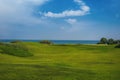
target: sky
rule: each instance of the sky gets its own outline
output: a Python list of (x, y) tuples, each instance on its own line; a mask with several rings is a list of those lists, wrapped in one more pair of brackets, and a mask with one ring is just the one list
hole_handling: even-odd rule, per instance
[(102, 37), (117, 39), (120, 39), (120, 0), (0, 0), (0, 39), (22, 39), (41, 40), (98, 40)]

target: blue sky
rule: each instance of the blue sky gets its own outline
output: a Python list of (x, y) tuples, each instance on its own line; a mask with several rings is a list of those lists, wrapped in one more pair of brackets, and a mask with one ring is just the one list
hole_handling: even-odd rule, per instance
[(0, 0), (0, 39), (35, 39), (42, 40), (40, 39), (59, 40), (98, 40), (102, 37), (112, 38), (116, 39), (120, 39), (120, 0)]

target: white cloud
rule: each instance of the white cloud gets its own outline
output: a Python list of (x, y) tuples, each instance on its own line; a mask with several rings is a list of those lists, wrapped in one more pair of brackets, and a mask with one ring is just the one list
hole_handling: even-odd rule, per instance
[[(31, 9), (33, 9), (33, 6), (41, 5), (48, 1), (49, 0), (0, 0), (0, 16), (3, 12), (3, 14), (10, 14), (8, 13), (16, 14), (27, 12), (31, 10), (32, 11)], [(18, 12), (19, 10), (19, 13)], [(26, 13), (26, 14), (27, 14), (28, 13)]]
[(90, 10), (90, 7), (85, 4), (82, 0), (74, 0), (74, 2), (76, 2), (80, 7), (80, 9), (78, 10), (66, 10), (60, 13), (56, 13), (50, 12), (44, 13), (44, 16), (50, 17), (54, 17), (58, 18), (63, 17), (76, 16), (82, 16), (88, 14)]
[(34, 6), (40, 5), (39, 6), (47, 2), (49, 0), (0, 0), (0, 25), (10, 23), (8, 24), (18, 23), (16, 22), (20, 23), (18, 24), (23, 23), (21, 24), (26, 23), (30, 21), (31, 22), (35, 22), (37, 20), (38, 22), (39, 19), (34, 16), (33, 15), (34, 11), (35, 13)]
[(77, 20), (75, 19), (68, 19), (64, 21), (68, 22), (66, 23), (73, 24), (77, 22)]
[(9, 3), (13, 3), (14, 5), (14, 3), (19, 4), (29, 4), (30, 3), (36, 5), (40, 5), (46, 2), (47, 1), (49, 0), (1, 0), (1, 2)]
[[(0, 38), (6, 39), (11, 38), (19, 39), (34, 38), (41, 38), (43, 39), (44, 37), (49, 38), (51, 34), (52, 37), (55, 33), (55, 40), (57, 36), (58, 38), (59, 36), (60, 35), (56, 36), (59, 28), (60, 28), (62, 32), (60, 33), (59, 31), (59, 34), (66, 31), (71, 32), (77, 32), (75, 31), (80, 30), (85, 27), (84, 26), (84, 24), (82, 28), (82, 23), (80, 23), (75, 19), (71, 18), (66, 20), (69, 24), (71, 24), (73, 25), (69, 25), (65, 23), (64, 22), (64, 21), (59, 23), (59, 22), (57, 23), (53, 20), (49, 20), (49, 18), (47, 17), (39, 17), (39, 18), (34, 16), (33, 14), (35, 11), (35, 7), (39, 5), (40, 6), (47, 2), (49, 0), (0, 0)], [(76, 3), (80, 5), (80, 10), (70, 10), (63, 11), (63, 13), (58, 15), (60, 16), (60, 17), (73, 16), (81, 16), (86, 14), (89, 13), (90, 9), (84, 2), (80, 3), (76, 1)], [(54, 18), (55, 16), (55, 14), (51, 12), (53, 16)], [(57, 18), (58, 16), (57, 12), (56, 15)], [(63, 39), (67, 37), (65, 35), (64, 38)], [(45, 27), (44, 28), (44, 29), (41, 28)], [(56, 30), (56, 31), (54, 30), (55, 28)], [(49, 29), (50, 32), (48, 32)], [(80, 1), (82, 0), (77, 0)], [(43, 31), (44, 30), (45, 30), (47, 31)], [(66, 34), (62, 34), (64, 35)], [(72, 33), (71, 34), (72, 36)], [(49, 36), (46, 36), (47, 35)]]
[[(35, 11), (35, 7), (37, 6), (41, 6), (49, 0), (0, 0), (0, 38), (6, 38), (4, 37), (9, 38), (7, 37), (13, 35), (13, 34), (16, 30), (17, 29), (23, 33), (27, 31), (22, 30), (23, 28), (21, 27), (31, 27), (46, 25), (46, 24), (43, 19), (35, 17), (33, 14)], [(20, 34), (19, 32), (15, 34)]]

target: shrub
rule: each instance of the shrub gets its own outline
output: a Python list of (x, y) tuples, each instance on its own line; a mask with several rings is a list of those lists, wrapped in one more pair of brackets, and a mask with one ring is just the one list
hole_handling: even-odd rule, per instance
[(39, 42), (42, 44), (53, 44), (53, 42), (48, 40), (43, 40)]
[(11, 43), (19, 43), (23, 41), (18, 40), (14, 40), (16, 41), (11, 41)]
[(4, 43), (2, 42), (0, 42), (0, 45), (4, 45)]
[(115, 39), (114, 44), (120, 44), (120, 40), (116, 40)]
[(115, 48), (120, 48), (120, 44), (116, 45), (118, 46), (115, 46)]
[(33, 54), (29, 52), (28, 48), (23, 45), (17, 44), (2, 44), (4, 45), (0, 45), (0, 49), (2, 50), (2, 53), (16, 56), (23, 57), (33, 56)]

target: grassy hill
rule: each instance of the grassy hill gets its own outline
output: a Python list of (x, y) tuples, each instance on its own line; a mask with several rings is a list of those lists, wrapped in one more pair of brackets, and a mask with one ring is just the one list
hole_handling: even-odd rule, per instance
[[(19, 44), (23, 44), (28, 47), (29, 51), (35, 56), (25, 57), (18, 57), (10, 55), (0, 53), (0, 80), (120, 80), (120, 49), (116, 48), (114, 48), (113, 44), (112, 46), (100, 45), (49, 45), (37, 43), (27, 42), (25, 43), (21, 43)], [(0, 51), (1, 53), (1, 49)]]

